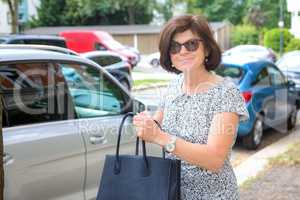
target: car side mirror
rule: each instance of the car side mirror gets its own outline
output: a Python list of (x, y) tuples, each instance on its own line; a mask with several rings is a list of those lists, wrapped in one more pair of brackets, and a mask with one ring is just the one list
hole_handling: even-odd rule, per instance
[(287, 81), (287, 86), (290, 87), (295, 87), (295, 85), (296, 85), (294, 81), (290, 80)]
[(133, 113), (136, 114), (142, 112), (146, 110), (146, 105), (140, 101), (136, 99), (133, 99)]

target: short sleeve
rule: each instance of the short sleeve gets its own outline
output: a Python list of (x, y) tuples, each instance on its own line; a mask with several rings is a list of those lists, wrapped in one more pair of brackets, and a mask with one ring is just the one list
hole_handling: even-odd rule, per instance
[(215, 113), (226, 112), (233, 112), (238, 114), (240, 122), (243, 121), (245, 121), (249, 119), (249, 114), (245, 104), (244, 99), (241, 93), (237, 87), (229, 87), (225, 89), (224, 89), (219, 97), (217, 101), (217, 105), (215, 107)]

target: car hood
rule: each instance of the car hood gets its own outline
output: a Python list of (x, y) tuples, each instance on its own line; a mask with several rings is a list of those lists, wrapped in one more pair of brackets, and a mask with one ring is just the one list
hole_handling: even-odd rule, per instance
[(127, 57), (137, 57), (137, 55), (133, 52), (125, 48), (123, 49), (118, 49), (119, 52)]

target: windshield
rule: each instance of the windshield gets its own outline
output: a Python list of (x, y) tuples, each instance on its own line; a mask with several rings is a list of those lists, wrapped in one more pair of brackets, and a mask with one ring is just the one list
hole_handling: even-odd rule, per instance
[(1, 44), (5, 43), (6, 40), (0, 38), (0, 44)]
[(277, 64), (280, 69), (285, 70), (291, 70), (300, 71), (300, 62), (299, 64), (298, 59), (300, 55), (300, 54), (298, 55), (289, 56), (285, 58), (284, 58), (279, 61), (278, 62)]
[(244, 74), (244, 70), (241, 68), (233, 66), (224, 65), (220, 65), (217, 69), (214, 70), (216, 74), (217, 74), (223, 77), (228, 77), (232, 78), (235, 83), (238, 84), (241, 80), (242, 79)]
[(110, 48), (115, 50), (118, 49), (122, 49), (125, 47), (117, 41), (112, 39), (113, 40), (110, 40), (108, 41), (109, 45)]

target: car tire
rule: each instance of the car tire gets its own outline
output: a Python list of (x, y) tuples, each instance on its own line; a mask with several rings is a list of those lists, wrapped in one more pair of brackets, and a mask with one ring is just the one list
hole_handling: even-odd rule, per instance
[(243, 144), (247, 149), (253, 150), (257, 149), (260, 144), (261, 144), (263, 133), (263, 117), (258, 115), (255, 121), (252, 129), (250, 133), (242, 138)]
[(155, 59), (151, 60), (150, 64), (154, 67), (158, 67), (160, 64), (159, 60), (158, 59)]
[(288, 131), (293, 130), (291, 129), (295, 128), (297, 120), (297, 109), (294, 109), (290, 115), (287, 121), (287, 127)]

